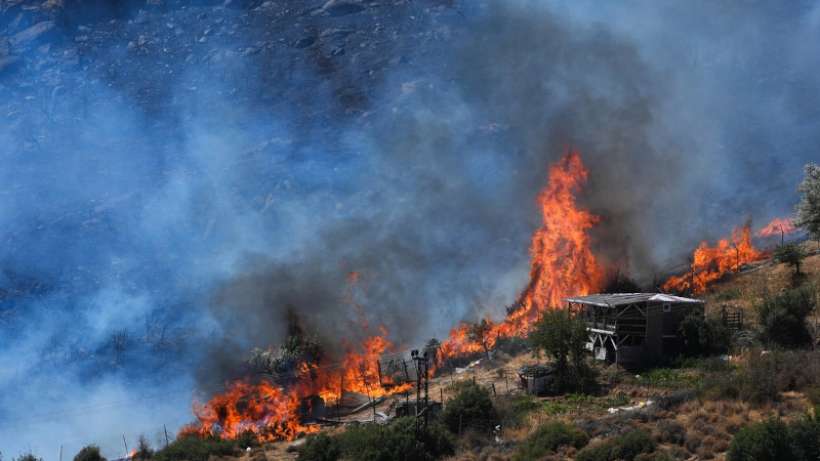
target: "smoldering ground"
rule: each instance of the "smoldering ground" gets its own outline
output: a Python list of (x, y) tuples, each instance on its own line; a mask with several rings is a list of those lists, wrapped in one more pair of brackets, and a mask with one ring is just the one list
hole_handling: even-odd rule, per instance
[[(212, 391), (234, 374), (252, 347), (276, 346), (284, 334), (286, 313), (293, 309), (333, 348), (364, 334), (349, 296), (363, 307), (372, 328), (384, 323), (396, 345), (413, 346), (431, 336), (443, 337), (455, 322), (487, 313), (498, 317), (526, 283), (529, 236), (541, 219), (534, 198), (545, 183), (548, 165), (572, 146), (581, 151), (591, 177), (579, 199), (603, 219), (596, 232), (597, 251), (609, 262), (645, 279), (680, 261), (698, 240), (723, 235), (750, 214), (760, 222), (790, 212), (802, 163), (816, 157), (817, 54), (818, 12), (811, 7), (758, 4), (739, 9), (730, 2), (703, 2), (680, 9), (647, 1), (603, 6), (598, 2), (555, 3), (512, 1), (445, 5), (410, 11), (398, 5), (337, 18), (313, 13), (318, 5), (304, 5), (304, 15), (277, 10), (253, 27), (230, 27), (245, 13), (240, 9), (134, 14), (122, 35), (114, 34), (75, 65), (47, 64), (52, 55), (73, 60), (70, 50), (28, 50), (32, 62), (2, 80), (9, 123), (0, 127), (4, 162), (0, 211), (5, 227), (1, 370), (2, 447), (13, 456), (30, 447), (45, 458), (56, 455), (55, 441), (64, 441), (67, 453), (95, 440), (116, 457), (121, 432), (154, 434), (164, 421), (172, 432), (189, 417), (190, 390)], [(103, 31), (102, 25), (76, 26), (64, 33), (76, 43), (92, 43)], [(192, 58), (166, 55), (195, 42)], [(72, 67), (55, 87), (54, 65)], [(348, 273), (361, 274), (352, 290)]]

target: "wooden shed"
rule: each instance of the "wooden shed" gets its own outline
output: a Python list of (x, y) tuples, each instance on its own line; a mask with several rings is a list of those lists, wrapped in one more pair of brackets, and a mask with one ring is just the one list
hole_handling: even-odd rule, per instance
[(701, 300), (657, 293), (618, 293), (616, 294), (596, 294), (565, 299), (570, 309), (586, 321), (589, 340), (586, 346), (596, 359), (614, 362), (628, 368), (636, 368), (656, 362), (669, 357), (674, 357), (682, 351), (683, 341), (679, 334), (679, 325), (685, 317), (694, 312), (698, 315), (704, 315), (704, 304)]

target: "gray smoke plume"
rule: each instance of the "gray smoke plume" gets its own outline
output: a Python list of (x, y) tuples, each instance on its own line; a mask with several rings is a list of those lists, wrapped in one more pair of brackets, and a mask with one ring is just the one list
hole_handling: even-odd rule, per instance
[[(112, 10), (100, 2), (47, 2), (25, 10), (17, 1), (0, 5), (0, 159), (0, 215), (3, 219), (0, 288), (0, 446), (12, 457), (29, 448), (51, 460), (62, 442), (70, 454), (86, 443), (100, 442), (109, 458), (118, 456), (123, 432), (133, 441), (140, 431), (154, 437), (165, 422), (172, 433), (188, 419), (191, 391), (210, 392), (245, 372), (243, 362), (252, 348), (275, 346), (285, 337), (289, 313), (294, 313), (337, 354), (383, 324), (399, 349), (445, 335), (457, 322), (489, 315), (499, 318), (527, 282), (530, 236), (542, 220), (534, 200), (546, 182), (548, 166), (571, 148), (579, 149), (591, 175), (578, 200), (602, 219), (594, 234), (596, 251), (605, 263), (646, 282), (681, 264), (698, 240), (723, 236), (750, 216), (759, 224), (792, 211), (803, 163), (817, 158), (820, 55), (815, 52), (820, 12), (815, 5), (700, 1), (671, 5), (658, 2), (424, 1), (344, 2), (250, 0), (229, 2), (126, 2)], [(359, 305), (371, 328), (363, 330)], [(347, 278), (354, 271), (361, 275), (353, 286)]]

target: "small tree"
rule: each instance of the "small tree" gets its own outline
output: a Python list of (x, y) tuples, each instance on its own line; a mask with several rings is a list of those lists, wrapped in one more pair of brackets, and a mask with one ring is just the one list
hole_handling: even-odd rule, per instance
[(473, 341), (480, 343), (489, 361), (493, 359), (492, 358), (489, 347), (490, 335), (492, 331), (492, 324), (486, 319), (482, 319), (481, 321), (475, 324), (471, 325), (469, 332), (469, 338)]
[(106, 459), (101, 455), (99, 447), (95, 445), (89, 445), (82, 448), (73, 459), (75, 461), (106, 461)]
[(800, 246), (793, 243), (779, 246), (776, 250), (774, 256), (776, 261), (794, 266), (794, 275), (797, 276), (801, 275), (801, 263), (805, 256)]
[(554, 360), (559, 390), (570, 390), (581, 391), (586, 389), (590, 383), (592, 376), (592, 371), (587, 365), (585, 359), (585, 344), (588, 339), (585, 322), (580, 318), (573, 315), (568, 310), (551, 310), (543, 313), (541, 317), (536, 323), (529, 336), (529, 340), (537, 351), (543, 351)]
[(154, 452), (149, 443), (147, 439), (144, 435), (140, 435), (136, 452), (133, 458), (140, 460), (150, 460), (153, 456)]
[(820, 165), (810, 163), (805, 166), (805, 177), (798, 189), (802, 195), (801, 200), (797, 206), (796, 213), (795, 225), (803, 228), (812, 235), (815, 239), (820, 240)]

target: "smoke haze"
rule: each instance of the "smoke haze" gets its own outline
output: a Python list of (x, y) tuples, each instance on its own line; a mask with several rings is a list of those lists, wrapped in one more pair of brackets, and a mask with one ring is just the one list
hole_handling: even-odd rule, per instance
[[(0, 46), (0, 186), (0, 237), (0, 448), (8, 458), (30, 450), (48, 460), (72, 455), (86, 443), (99, 443), (108, 458), (121, 457), (123, 433), (132, 445), (141, 432), (157, 443), (164, 423), (172, 433), (190, 419), (191, 394), (206, 395), (237, 374), (250, 348), (275, 345), (285, 336), (287, 311), (292, 310), (331, 347), (363, 335), (350, 299), (362, 306), (372, 327), (383, 324), (399, 347), (415, 346), (433, 336), (444, 337), (457, 320), (489, 314), (499, 318), (527, 282), (529, 238), (541, 219), (534, 203), (551, 163), (572, 147), (579, 149), (591, 175), (580, 201), (603, 219), (595, 234), (598, 255), (646, 282), (680, 264), (699, 240), (722, 236), (750, 216), (759, 224), (791, 212), (804, 162), (817, 159), (820, 55), (820, 11), (811, 3), (689, 2), (678, 7), (644, 0), (607, 5), (591, 1), (405, 2), (396, 0), (345, 14), (321, 2), (168, 3), (160, 9), (138, 2), (113, 12), (88, 2), (67, 2), (64, 11), (42, 13), (54, 26), (35, 40), (19, 34), (35, 24), (17, 5), (4, 5)], [(361, 275), (355, 287), (347, 282), (353, 270)]]

